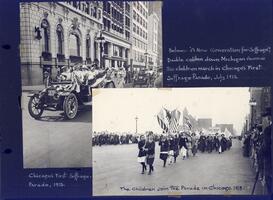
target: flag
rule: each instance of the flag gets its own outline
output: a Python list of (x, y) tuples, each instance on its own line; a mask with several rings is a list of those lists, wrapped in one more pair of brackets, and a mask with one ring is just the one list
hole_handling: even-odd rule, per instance
[(162, 108), (158, 114), (157, 113), (157, 118), (159, 125), (163, 130), (163, 131), (168, 132), (169, 128), (169, 116), (168, 112), (167, 114), (168, 110), (164, 108), (163, 109)]
[(185, 125), (187, 125), (191, 131), (192, 128), (192, 125), (188, 117), (186, 116), (184, 116), (185, 121)]
[(168, 124), (170, 124), (172, 116), (170, 111), (165, 108), (162, 109), (164, 110), (166, 117), (166, 121), (167, 119)]
[(170, 132), (171, 132), (173, 133), (178, 131), (179, 127), (179, 122), (178, 124), (181, 114), (176, 108), (175, 111), (174, 109), (171, 113), (170, 126)]

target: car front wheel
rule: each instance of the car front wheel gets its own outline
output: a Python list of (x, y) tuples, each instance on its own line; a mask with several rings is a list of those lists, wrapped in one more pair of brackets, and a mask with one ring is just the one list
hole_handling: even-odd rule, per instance
[(72, 119), (76, 117), (78, 110), (78, 100), (75, 94), (71, 93), (66, 97), (65, 98), (63, 104), (63, 108), (65, 116), (68, 119)]
[(43, 106), (39, 97), (35, 95), (31, 97), (30, 98), (28, 104), (28, 109), (30, 116), (34, 118), (35, 119), (39, 119), (41, 116), (44, 110)]

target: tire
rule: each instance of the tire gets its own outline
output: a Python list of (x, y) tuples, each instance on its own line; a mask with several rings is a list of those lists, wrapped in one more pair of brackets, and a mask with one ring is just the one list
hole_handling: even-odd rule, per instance
[(66, 96), (63, 102), (63, 107), (64, 115), (66, 119), (74, 119), (76, 117), (78, 110), (78, 100), (75, 94), (74, 93), (70, 93), (67, 97)]
[(28, 109), (30, 116), (34, 118), (35, 119), (39, 119), (43, 113), (44, 109), (41, 104), (39, 99), (38, 96), (34, 95), (35, 96), (30, 97), (28, 104)]
[(105, 87), (106, 88), (115, 88), (115, 86), (113, 82), (110, 82), (106, 84)]

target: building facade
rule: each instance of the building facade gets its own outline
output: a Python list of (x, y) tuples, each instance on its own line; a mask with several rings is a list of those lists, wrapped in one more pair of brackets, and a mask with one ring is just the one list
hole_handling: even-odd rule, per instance
[(102, 28), (102, 2), (97, 1), (87, 2), (69, 2), (44, 2), (20, 3), (20, 42), (21, 71), (22, 75), (22, 85), (37, 85), (43, 83), (43, 75), (46, 70), (52, 74), (56, 73), (58, 67), (68, 65), (79, 62), (91, 63), (94, 59), (99, 58), (99, 51), (97, 51), (98, 42), (96, 38)]
[[(22, 85), (42, 85), (45, 79), (45, 72), (49, 72), (52, 77), (56, 75), (59, 69), (64, 66), (69, 66), (79, 62), (87, 64), (91, 64), (97, 59), (101, 66), (106, 68), (111, 67), (115, 68), (124, 67), (129, 71), (135, 67), (146, 67), (150, 64), (151, 68), (158, 60), (157, 52), (159, 48), (158, 41), (158, 28), (161, 23), (156, 13), (151, 14), (149, 20), (149, 4), (157, 4), (161, 2), (132, 1), (68, 1), (64, 2), (24, 2), (20, 3), (20, 44), (21, 69)], [(148, 40), (152, 42), (148, 49)], [(149, 34), (152, 36), (148, 39)]]
[(121, 67), (125, 67), (129, 65), (131, 56), (130, 57), (131, 41), (131, 15), (132, 9), (131, 2), (117, 1), (103, 1), (103, 33), (102, 35), (105, 41), (103, 45), (104, 67), (112, 67), (116, 68)]
[(262, 115), (266, 112), (266, 109), (271, 108), (271, 88), (269, 87), (253, 87), (249, 89), (250, 95), (250, 99), (249, 103), (250, 109), (250, 113), (247, 120), (248, 124), (247, 126), (249, 130), (257, 125), (262, 125), (264, 128), (266, 125), (264, 123)]
[(205, 128), (203, 129), (209, 130), (212, 126), (212, 119), (210, 118), (199, 118), (198, 121), (198, 128), (200, 129)]
[(148, 56), (148, 66), (150, 69), (154, 69), (158, 67), (158, 32), (159, 28), (158, 23), (159, 25), (159, 19), (156, 13), (154, 13), (154, 12), (150, 14), (148, 18), (148, 53), (147, 58)]
[(133, 67), (137, 68), (146, 67), (147, 67), (148, 63), (148, 54), (147, 50), (148, 42), (148, 2), (144, 1), (135, 1), (133, 2), (132, 3), (132, 53)]
[(156, 14), (158, 18), (160, 23), (158, 23), (158, 36), (157, 41), (158, 45), (157, 46), (157, 50), (158, 54), (157, 55), (158, 57), (157, 62), (157, 66), (162, 67), (163, 50), (162, 47), (162, 14), (162, 1), (158, 1), (155, 3), (151, 1), (149, 3), (149, 14), (150, 16), (153, 12), (154, 13)]
[(234, 134), (234, 129), (233, 124), (216, 124), (215, 127), (218, 127), (221, 132), (223, 132), (227, 129), (233, 136)]

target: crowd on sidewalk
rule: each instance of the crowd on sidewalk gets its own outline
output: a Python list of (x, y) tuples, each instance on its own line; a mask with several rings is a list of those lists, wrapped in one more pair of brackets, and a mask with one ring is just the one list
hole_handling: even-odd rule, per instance
[(243, 155), (251, 159), (252, 166), (256, 172), (256, 181), (261, 181), (262, 185), (266, 188), (268, 193), (270, 194), (272, 190), (272, 174), (271, 151), (271, 142), (272, 138), (271, 131), (271, 123), (272, 125), (271, 116), (271, 110), (268, 110), (263, 116), (265, 120), (263, 125), (256, 125), (249, 130), (250, 131), (245, 132), (242, 138), (243, 150)]

